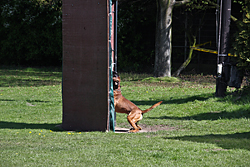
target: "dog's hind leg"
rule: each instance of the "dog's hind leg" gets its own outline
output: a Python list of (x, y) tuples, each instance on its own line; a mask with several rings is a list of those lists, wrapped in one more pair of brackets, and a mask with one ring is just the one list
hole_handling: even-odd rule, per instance
[(136, 124), (136, 125), (140, 131), (141, 130), (143, 129), (138, 125), (138, 121)]
[[(138, 124), (138, 121), (137, 123), (135, 123), (139, 130), (143, 130), (142, 129)], [(132, 130), (134, 130), (134, 128), (129, 129)]]
[(136, 122), (137, 123), (136, 119), (134, 118), (136, 118), (136, 114), (138, 113), (135, 112), (131, 112), (127, 117), (127, 119), (130, 124), (133, 128), (133, 129), (128, 132), (133, 132), (134, 133), (139, 131), (139, 127), (138, 129)]

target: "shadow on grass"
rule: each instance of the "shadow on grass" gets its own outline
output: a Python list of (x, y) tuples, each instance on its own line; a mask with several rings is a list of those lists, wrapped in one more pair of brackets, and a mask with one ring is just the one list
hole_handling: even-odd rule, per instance
[(0, 121), (0, 129), (46, 129), (56, 131), (61, 131), (60, 129), (56, 127), (56, 126), (60, 124), (61, 123), (55, 124), (50, 124), (44, 123), (40, 124), (28, 123), (24, 123), (10, 122)]
[(13, 87), (18, 86), (22, 87), (39, 86), (53, 85), (57, 85), (61, 83), (62, 73), (57, 70), (59, 69), (50, 69), (40, 68), (42, 69), (36, 68), (22, 68), (14, 69), (8, 68), (6, 69), (0, 68), (0, 87)]
[(29, 87), (33, 86), (35, 87), (42, 86), (53, 85), (57, 85), (61, 83), (61, 81), (49, 80), (40, 79), (42, 80), (27, 79), (29, 80), (25, 79), (11, 79), (13, 78), (9, 79), (8, 78), (2, 79), (1, 77), (0, 86), (1, 87), (15, 87), (19, 86), (20, 87)]
[(172, 98), (172, 97), (168, 100), (161, 99), (157, 100), (141, 101), (131, 101), (137, 105), (152, 105), (160, 101), (163, 101), (163, 104), (182, 104), (195, 101), (196, 100), (201, 101), (205, 101), (209, 99), (214, 97), (214, 93), (204, 93), (204, 94), (192, 96), (180, 96), (182, 97), (175, 99), (177, 98)]
[(215, 144), (218, 146), (223, 148), (225, 150), (217, 149), (208, 149), (205, 151), (224, 151), (228, 149), (243, 149), (250, 150), (250, 132), (243, 132), (245, 133), (226, 134), (227, 135), (218, 134), (214, 135), (214, 134), (199, 136), (192, 136), (174, 137), (166, 137), (163, 139), (171, 139), (175, 140), (188, 141), (202, 143), (208, 143)]
[(243, 108), (232, 112), (223, 111), (221, 112), (215, 112), (203, 113), (195, 115), (183, 117), (172, 117), (168, 116), (154, 117), (148, 117), (148, 119), (167, 119), (184, 120), (199, 120), (197, 121), (206, 120), (210, 120), (227, 119), (233, 119), (246, 118), (250, 118), (250, 109)]
[(16, 101), (15, 100), (9, 99), (0, 99), (0, 101), (10, 101), (8, 102), (12, 101)]
[[(167, 119), (186, 120), (212, 120), (225, 119), (244, 118), (250, 118), (250, 108), (248, 107), (243, 107), (239, 109), (232, 112), (231, 111), (229, 112), (224, 109), (224, 111), (215, 111), (206, 113), (202, 113), (195, 115), (183, 117), (177, 117), (171, 116), (173, 117), (168, 116), (154, 117), (147, 117), (150, 119)], [(163, 100), (163, 103), (161, 104), (182, 104), (195, 101), (197, 100), (200, 101), (205, 101), (209, 99), (214, 97), (214, 93), (206, 93), (204, 94), (192, 96), (181, 97), (177, 99), (176, 99)], [(131, 101), (137, 105), (148, 105), (150, 106), (162, 100), (150, 100), (148, 101)], [(218, 99), (217, 101), (222, 102), (229, 103), (233, 102), (227, 99), (223, 101), (223, 99)]]
[[(48, 103), (52, 101), (37, 100), (26, 100), (27, 102), (32, 103)], [(54, 100), (53, 102), (55, 102)], [(60, 100), (59, 102), (61, 102)]]
[[(48, 103), (52, 101), (38, 100), (26, 100), (26, 102), (31, 103)], [(15, 101), (17, 100), (9, 99), (0, 99), (0, 101), (5, 101), (8, 102)], [(52, 102), (56, 102), (60, 103), (62, 101), (54, 101)]]

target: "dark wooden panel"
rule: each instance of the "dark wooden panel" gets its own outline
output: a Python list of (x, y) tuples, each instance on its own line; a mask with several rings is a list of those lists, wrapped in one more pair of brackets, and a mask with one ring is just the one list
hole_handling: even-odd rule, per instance
[(103, 131), (107, 130), (108, 104), (108, 58), (107, 19), (107, 1), (95, 0), (63, 0), (63, 125), (63, 129), (68, 130), (97, 131)]

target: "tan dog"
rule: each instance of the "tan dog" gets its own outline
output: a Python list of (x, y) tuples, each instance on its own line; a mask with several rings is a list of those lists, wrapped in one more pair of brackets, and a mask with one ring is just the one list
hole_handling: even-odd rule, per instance
[(137, 125), (138, 121), (142, 120), (143, 114), (151, 110), (156, 107), (162, 103), (162, 101), (159, 102), (155, 104), (151, 107), (145, 110), (143, 110), (139, 109), (136, 105), (122, 96), (120, 86), (120, 77), (116, 72), (112, 72), (114, 73), (113, 78), (114, 96), (114, 100), (115, 112), (128, 114), (127, 119), (130, 124), (133, 128), (128, 132), (137, 132), (142, 129), (141, 127)]

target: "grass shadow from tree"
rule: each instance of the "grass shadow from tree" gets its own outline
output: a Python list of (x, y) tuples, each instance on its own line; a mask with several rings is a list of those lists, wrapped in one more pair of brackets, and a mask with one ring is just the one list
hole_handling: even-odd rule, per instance
[(172, 137), (164, 137), (164, 139), (179, 140), (184, 141), (188, 141), (200, 143), (208, 143), (215, 144), (218, 146), (224, 148), (222, 149), (206, 149), (206, 151), (227, 151), (230, 149), (245, 149), (250, 151), (250, 131), (248, 132), (237, 133), (231, 134), (214, 134), (202, 135), (192, 136)]
[(59, 131), (60, 129), (56, 127), (58, 125), (62, 123), (55, 124), (47, 123), (35, 124), (37, 123), (22, 123), (14, 122), (0, 121), (0, 129), (44, 129), (56, 131)]

